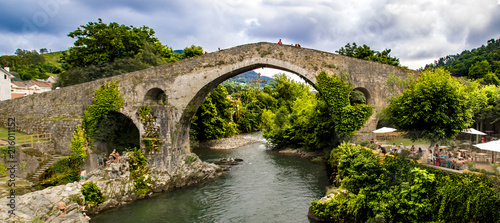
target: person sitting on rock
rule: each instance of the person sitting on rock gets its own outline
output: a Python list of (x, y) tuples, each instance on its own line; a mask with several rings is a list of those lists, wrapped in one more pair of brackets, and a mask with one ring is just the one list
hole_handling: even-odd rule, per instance
[(113, 153), (109, 155), (108, 160), (106, 163), (108, 164), (106, 165), (111, 165), (109, 164), (113, 163), (114, 159)]
[(112, 158), (113, 156), (113, 161), (114, 163), (118, 163), (120, 161), (120, 157), (118, 153), (118, 151), (117, 153), (115, 148), (111, 154)]

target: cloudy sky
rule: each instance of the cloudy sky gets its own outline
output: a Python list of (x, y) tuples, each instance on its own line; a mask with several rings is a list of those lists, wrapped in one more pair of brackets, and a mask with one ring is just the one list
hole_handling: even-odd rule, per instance
[(145, 25), (155, 30), (155, 36), (164, 44), (176, 49), (181, 49), (192, 44), (201, 46), (208, 52), (215, 51), (218, 47), (227, 48), (248, 43), (263, 42), (276, 42), (281, 38), (284, 44), (299, 43), (304, 47), (333, 52), (348, 43), (366, 44), (375, 50), (392, 49), (391, 55), (398, 57), (403, 65), (416, 69), (442, 56), (459, 53), (463, 50), (479, 47), (489, 39), (500, 39), (500, 0), (445, 0), (441, 1), (421, 0), (397, 0), (374, 1), (355, 0), (349, 1), (327, 0), (161, 0), (121, 0), (117, 1), (97, 0), (74, 1), (68, 0), (0, 0), (0, 55), (13, 54), (16, 49), (35, 49), (46, 48), (52, 51), (65, 50), (73, 45), (74, 40), (67, 36), (68, 33), (91, 21), (95, 22), (100, 18), (106, 23), (112, 22), (139, 27)]

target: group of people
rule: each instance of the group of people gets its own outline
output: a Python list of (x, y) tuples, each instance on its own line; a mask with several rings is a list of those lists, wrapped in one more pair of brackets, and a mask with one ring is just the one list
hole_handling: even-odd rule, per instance
[(118, 152), (117, 153), (115, 148), (112, 153), (108, 156), (107, 157), (105, 152), (102, 156), (98, 156), (97, 161), (97, 166), (105, 167), (106, 166), (111, 164), (112, 163), (118, 163), (120, 160), (120, 156)]
[[(412, 154), (416, 154), (415, 153), (420, 155), (424, 152), (423, 151), (419, 146), (418, 150), (416, 149), (414, 145), (412, 145), (409, 149), (404, 146), (401, 142), (399, 146), (396, 146), (396, 143), (393, 143), (390, 148), (389, 153), (394, 153), (392, 154), (398, 153), (402, 153), (403, 150), (407, 150), (411, 152)], [(371, 139), (370, 143), (372, 144), (376, 144), (379, 151), (384, 154), (388, 153), (388, 151), (375, 139)]]
[(430, 148), (428, 156), (428, 161), (435, 165), (436, 166), (444, 166), (448, 168), (460, 169), (459, 165), (462, 165), (470, 161), (472, 161), (472, 157), (470, 154), (466, 155), (464, 153), (458, 152), (454, 153), (449, 151), (447, 152), (442, 149), (439, 149), (439, 145), (437, 144), (432, 151)]
[[(291, 44), (291, 46), (299, 47), (300, 49), (301, 45), (299, 44)], [(281, 39), (279, 39), (278, 44), (280, 44), (281, 46), (282, 42)]]

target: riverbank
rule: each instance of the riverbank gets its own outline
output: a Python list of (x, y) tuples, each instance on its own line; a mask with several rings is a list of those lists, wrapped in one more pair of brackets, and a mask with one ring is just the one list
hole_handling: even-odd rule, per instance
[(210, 149), (223, 150), (234, 149), (253, 143), (259, 142), (260, 141), (256, 139), (251, 137), (246, 137), (243, 135), (235, 135), (235, 136), (213, 140), (211, 140), (200, 142), (198, 148), (205, 149)]
[[(164, 192), (201, 183), (209, 180), (221, 175), (221, 169), (219, 166), (201, 161), (195, 154), (187, 154), (183, 156), (197, 157), (194, 159), (189, 159), (189, 162), (183, 161), (177, 164), (177, 169), (173, 172), (168, 172), (152, 169), (146, 177), (151, 179), (151, 184), (148, 185), (152, 191), (145, 195), (136, 195), (134, 191), (134, 182), (130, 175), (129, 165), (127, 156), (123, 156), (120, 162), (109, 166), (104, 169), (98, 169), (89, 173), (87, 177), (87, 182), (91, 181), (97, 184), (100, 189), (105, 200), (103, 203), (95, 207), (87, 207), (89, 215), (94, 215), (100, 212), (128, 204), (136, 200), (151, 196), (156, 192)], [(64, 185), (56, 186), (14, 197), (5, 197), (0, 199), (0, 203), (5, 204), (12, 204), (10, 207), (6, 205), (0, 205), (0, 222), (87, 222), (79, 210), (84, 203), (84, 198), (81, 192), (82, 183), (75, 182)], [(67, 207), (66, 209), (67, 217), (61, 221), (55, 204), (61, 200), (66, 203)], [(9, 211), (14, 214), (10, 216)]]

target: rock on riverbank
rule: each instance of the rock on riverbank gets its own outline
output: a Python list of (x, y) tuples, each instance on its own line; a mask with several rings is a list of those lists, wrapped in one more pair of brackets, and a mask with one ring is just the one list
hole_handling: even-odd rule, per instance
[(214, 140), (210, 140), (202, 142), (200, 142), (199, 148), (210, 149), (218, 149), (222, 150), (239, 148), (240, 147), (253, 143), (258, 142), (258, 140), (250, 138), (247, 138), (240, 135), (236, 135), (231, 137)]
[[(81, 206), (78, 201), (85, 201), (81, 191), (82, 183), (75, 182), (69, 184), (52, 187), (19, 196), (14, 199), (15, 205), (15, 216), (10, 216), (8, 211), (12, 209), (8, 205), (0, 205), (0, 222), (30, 222), (38, 220), (44, 222), (88, 222), (80, 212)], [(143, 198), (152, 195), (152, 192), (146, 195), (140, 196), (136, 195), (134, 191), (134, 183), (130, 176), (129, 165), (127, 156), (123, 156), (120, 163), (113, 164), (103, 169), (98, 169), (89, 173), (87, 177), (87, 181), (93, 181), (98, 185), (106, 201), (98, 206), (89, 209), (88, 214), (91, 215), (129, 203), (135, 200)], [(186, 154), (185, 156), (193, 156), (197, 159), (188, 163), (184, 162), (179, 163), (176, 171), (171, 173), (152, 169), (147, 177), (151, 178), (151, 187), (153, 192), (161, 192), (192, 185), (217, 177), (221, 174), (221, 168), (216, 165), (203, 162), (194, 154)], [(61, 199), (67, 204), (67, 216), (61, 221), (56, 205)], [(11, 202), (11, 199), (5, 197), (0, 200), (0, 204), (7, 204)]]

